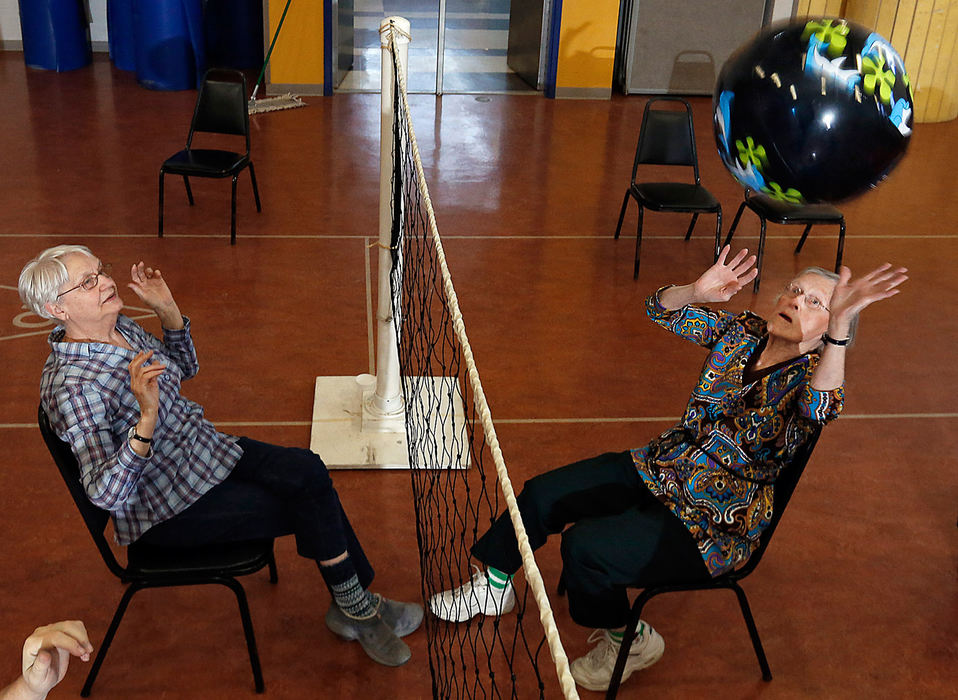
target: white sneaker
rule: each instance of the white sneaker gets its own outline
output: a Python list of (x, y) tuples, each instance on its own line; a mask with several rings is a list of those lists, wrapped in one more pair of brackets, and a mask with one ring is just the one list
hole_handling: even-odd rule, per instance
[(454, 589), (444, 591), (431, 596), (428, 607), (437, 618), (452, 622), (463, 622), (479, 614), (490, 616), (500, 615), (512, 611), (515, 605), (515, 594), (513, 585), (510, 581), (504, 589), (497, 589), (490, 585), (485, 571), (473, 565), (475, 572), (470, 581)]
[[(570, 665), (572, 675), (578, 685), (593, 691), (607, 691), (621, 643), (613, 641), (606, 630), (596, 630), (589, 636), (588, 643), (597, 642), (596, 646), (584, 656), (573, 661)], [(623, 683), (635, 671), (649, 667), (661, 658), (665, 648), (664, 639), (648, 624), (640, 621), (636, 637), (632, 644), (621, 680)]]

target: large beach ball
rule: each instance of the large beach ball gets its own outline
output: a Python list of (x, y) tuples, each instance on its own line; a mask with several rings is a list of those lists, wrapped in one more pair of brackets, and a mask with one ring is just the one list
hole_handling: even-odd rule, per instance
[(826, 18), (793, 21), (768, 27), (729, 58), (720, 72), (713, 99), (714, 128), (718, 149), (725, 166), (742, 185), (791, 203), (835, 202), (857, 195), (883, 180), (905, 153), (913, 126), (913, 91), (900, 56), (883, 37), (847, 20)]

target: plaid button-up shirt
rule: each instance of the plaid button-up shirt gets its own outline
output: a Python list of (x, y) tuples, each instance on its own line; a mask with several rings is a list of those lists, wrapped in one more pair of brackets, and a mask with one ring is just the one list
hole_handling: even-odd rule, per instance
[[(127, 317), (120, 315), (116, 327), (134, 351), (107, 344), (64, 342), (65, 330), (59, 326), (49, 336), (51, 352), (42, 372), (40, 401), (59, 437), (69, 443), (80, 464), (81, 483), (92, 503), (112, 513), (117, 541), (124, 546), (136, 540), (148, 529), (182, 511), (227, 477), (243, 452), (232, 437), (219, 433), (203, 415), (202, 407), (180, 395), (181, 382), (195, 375), (199, 367), (187, 320), (183, 330), (165, 330), (162, 342)], [(127, 433), (140, 419), (139, 405), (131, 389), (128, 365), (138, 351), (155, 350), (151, 361), (167, 365), (159, 380), (159, 411), (150, 455), (142, 457), (131, 448)]]

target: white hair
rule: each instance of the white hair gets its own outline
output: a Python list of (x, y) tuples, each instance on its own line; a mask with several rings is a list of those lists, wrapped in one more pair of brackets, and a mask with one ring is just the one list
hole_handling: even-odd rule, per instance
[[(837, 283), (840, 278), (839, 274), (817, 266), (809, 266), (802, 270), (796, 277), (796, 278), (806, 274), (815, 274)], [(857, 330), (859, 319), (859, 315), (855, 314), (850, 321), (848, 335), (849, 341), (848, 346), (854, 345), (854, 340)]]
[(23, 267), (19, 278), (18, 287), (20, 298), (30, 311), (44, 318), (54, 318), (45, 308), (47, 303), (56, 303), (60, 288), (69, 281), (69, 274), (63, 260), (67, 256), (80, 253), (91, 257), (95, 257), (88, 247), (80, 245), (60, 245), (46, 249)]

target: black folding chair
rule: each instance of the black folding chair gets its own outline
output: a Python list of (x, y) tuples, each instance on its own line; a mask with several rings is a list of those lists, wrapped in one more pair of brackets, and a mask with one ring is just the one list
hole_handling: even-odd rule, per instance
[[(161, 166), (159, 173), (159, 209), (158, 236), (163, 237), (164, 187), (164, 175), (168, 173), (183, 176), (190, 206), (195, 204), (189, 181), (189, 177), (221, 178), (232, 176), (230, 235), (231, 245), (236, 243), (236, 191), (238, 174), (245, 168), (249, 169), (257, 212), (262, 211), (253, 164), (250, 157), (249, 119), (245, 76), (240, 71), (211, 69), (205, 73), (199, 92), (185, 148), (167, 159)], [(245, 151), (237, 152), (226, 150), (193, 148), (193, 139), (196, 132), (201, 132), (243, 137), (245, 141)]]
[(843, 250), (846, 227), (843, 214), (837, 209), (827, 204), (816, 204), (794, 205), (781, 200), (758, 193), (746, 188), (743, 201), (739, 207), (726, 237), (725, 244), (730, 244), (744, 209), (747, 205), (760, 219), (760, 235), (757, 255), (756, 268), (759, 273), (753, 282), (753, 291), (758, 292), (760, 282), (766, 235), (766, 220), (779, 224), (805, 224), (805, 229), (794, 251), (795, 255), (800, 252), (813, 225), (822, 224), (831, 224), (839, 226), (838, 246), (835, 267), (835, 273), (839, 271), (843, 256)]
[(771, 681), (772, 675), (746, 595), (739, 583), (756, 569), (771, 539), (819, 437), (820, 429), (817, 429), (788, 465), (783, 468), (775, 482), (773, 513), (770, 523), (761, 536), (758, 547), (743, 566), (714, 578), (708, 577), (697, 580), (678, 580), (644, 589), (634, 601), (606, 696), (610, 700), (616, 697), (627, 660), (644, 605), (652, 598), (664, 593), (699, 590), (730, 589), (735, 592), (765, 681)]
[[(685, 239), (690, 239), (700, 213), (715, 213), (717, 217), (713, 260), (719, 256), (722, 213), (721, 203), (700, 183), (691, 107), (687, 101), (676, 97), (654, 97), (646, 104), (634, 160), (630, 185), (624, 196), (614, 238), (618, 239), (630, 197), (635, 199), (638, 205), (638, 218), (634, 270), (634, 280), (639, 274), (644, 209), (665, 212), (693, 214)], [(694, 182), (636, 182), (639, 165), (650, 166), (680, 166), (693, 168)], [(653, 103), (673, 102), (684, 105), (684, 111), (657, 108), (652, 110)]]
[(127, 566), (120, 565), (107, 541), (104, 533), (110, 514), (93, 505), (88, 498), (80, 481), (79, 465), (68, 444), (57, 438), (41, 405), (38, 414), (39, 429), (54, 460), (107, 568), (124, 583), (129, 584), (121, 599), (82, 689), (81, 696), (88, 697), (129, 602), (138, 590), (149, 588), (209, 584), (220, 584), (229, 587), (236, 595), (246, 640), (257, 694), (265, 690), (249, 608), (243, 587), (235, 577), (254, 573), (268, 566), (271, 583), (276, 583), (277, 577), (272, 540), (242, 542), (192, 548), (168, 548), (135, 543), (127, 547)]

